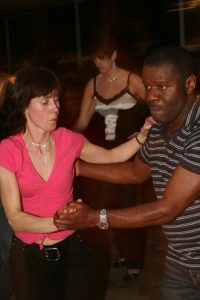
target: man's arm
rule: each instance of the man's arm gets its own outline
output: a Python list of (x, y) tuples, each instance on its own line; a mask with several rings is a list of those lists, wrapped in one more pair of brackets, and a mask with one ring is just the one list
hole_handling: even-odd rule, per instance
[(124, 184), (136, 184), (144, 182), (150, 177), (150, 167), (144, 163), (136, 156), (134, 161), (125, 162), (121, 163), (107, 164), (92, 164), (84, 162), (85, 161), (78, 160), (76, 164), (76, 175), (91, 178), (98, 180), (115, 183)]
[[(162, 199), (155, 201), (139, 205), (127, 209), (107, 210), (109, 227), (118, 228), (132, 228), (166, 224), (174, 220), (178, 216), (196, 199), (200, 198), (200, 175), (187, 170), (181, 167), (178, 167), (168, 183)], [(83, 203), (71, 202), (69, 209), (61, 218), (56, 218), (55, 222), (58, 227), (63, 228), (84, 228), (97, 226), (99, 215), (99, 211), (92, 209)]]

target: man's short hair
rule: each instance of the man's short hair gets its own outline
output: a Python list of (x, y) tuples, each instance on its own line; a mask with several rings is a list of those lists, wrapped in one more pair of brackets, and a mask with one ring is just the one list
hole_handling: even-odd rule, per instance
[(193, 58), (190, 52), (184, 48), (179, 46), (172, 45), (168, 45), (166, 46), (162, 46), (151, 51), (144, 61), (143, 66), (143, 67), (148, 66), (159, 66), (168, 64), (172, 66), (173, 69), (180, 78), (180, 79), (185, 80), (192, 74), (195, 74), (195, 68)]

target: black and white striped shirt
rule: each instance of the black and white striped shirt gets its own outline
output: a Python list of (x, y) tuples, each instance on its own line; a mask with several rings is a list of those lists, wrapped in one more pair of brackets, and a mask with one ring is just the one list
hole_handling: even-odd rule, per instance
[[(188, 115), (184, 124), (174, 135), (167, 139), (163, 135), (164, 125), (160, 124), (154, 125), (150, 131), (149, 134), (148, 140), (140, 153), (140, 158), (150, 166), (152, 179), (157, 198), (157, 199), (161, 199), (165, 190), (167, 183), (178, 165), (192, 172), (194, 172), (200, 175), (200, 100), (197, 99)], [(168, 248), (167, 259), (190, 268), (200, 268), (200, 196), (173, 222), (162, 226), (168, 241)]]

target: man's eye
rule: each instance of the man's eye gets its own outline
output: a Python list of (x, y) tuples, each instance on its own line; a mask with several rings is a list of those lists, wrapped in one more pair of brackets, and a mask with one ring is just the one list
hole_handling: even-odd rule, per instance
[(166, 87), (168, 86), (163, 85), (159, 86), (159, 89), (162, 90), (166, 90), (168, 88)]
[(151, 87), (150, 85), (144, 85), (145, 90), (148, 91), (152, 88)]

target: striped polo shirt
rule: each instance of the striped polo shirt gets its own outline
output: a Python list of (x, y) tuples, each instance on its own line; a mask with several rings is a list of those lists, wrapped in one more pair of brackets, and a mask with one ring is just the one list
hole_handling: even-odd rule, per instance
[[(167, 184), (178, 165), (194, 173), (200, 174), (200, 99), (198, 98), (189, 113), (182, 127), (180, 128), (169, 138), (164, 137), (163, 132), (165, 129), (165, 125), (161, 124), (155, 124), (152, 128), (149, 133), (148, 139), (145, 145), (141, 150), (139, 155), (141, 159), (151, 167), (151, 175), (157, 199), (162, 199)], [(162, 226), (168, 242), (167, 259), (174, 262), (189, 268), (200, 268), (200, 195), (185, 211), (172, 222)]]

